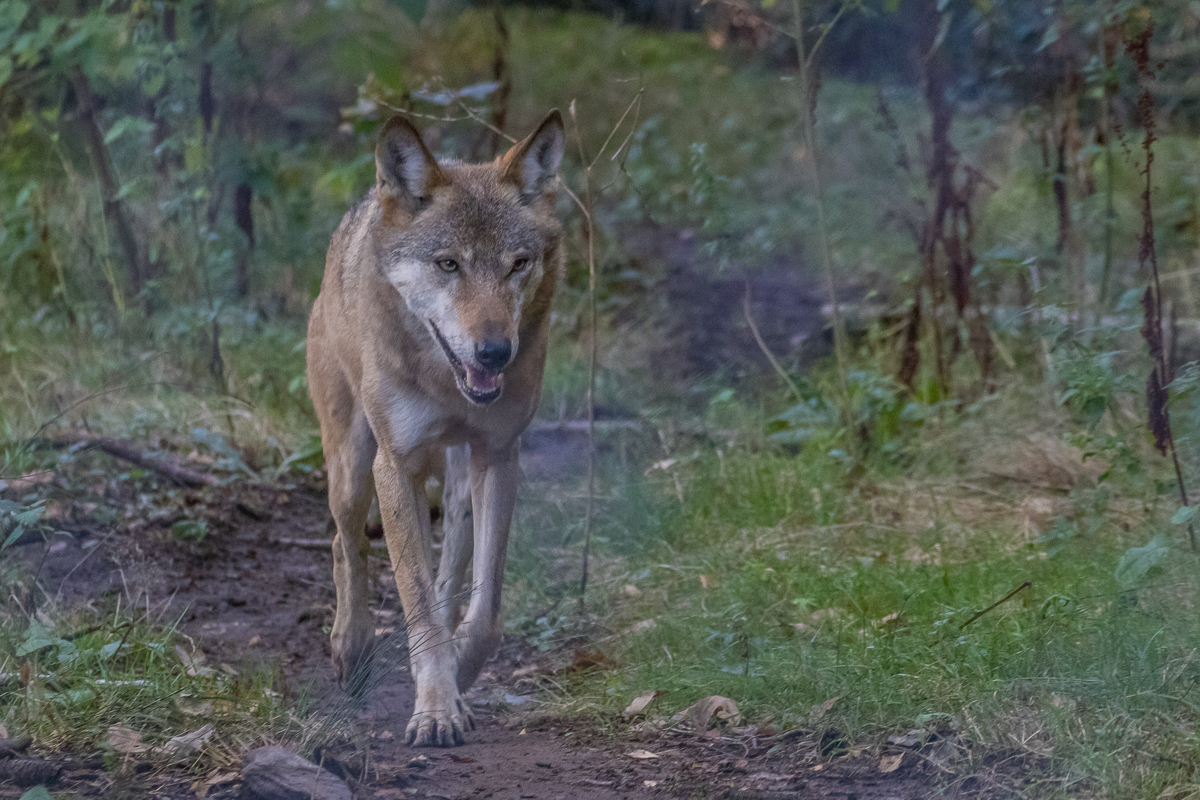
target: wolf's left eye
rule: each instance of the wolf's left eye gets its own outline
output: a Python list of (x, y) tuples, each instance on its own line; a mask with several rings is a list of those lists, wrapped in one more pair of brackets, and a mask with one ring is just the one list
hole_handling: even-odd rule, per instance
[(513, 264), (512, 271), (514, 273), (520, 273), (525, 271), (530, 266), (530, 259), (526, 257), (520, 257), (515, 260)]
[(452, 259), (440, 259), (434, 262), (438, 268), (447, 273), (451, 273), (456, 272), (459, 268), (459, 263)]

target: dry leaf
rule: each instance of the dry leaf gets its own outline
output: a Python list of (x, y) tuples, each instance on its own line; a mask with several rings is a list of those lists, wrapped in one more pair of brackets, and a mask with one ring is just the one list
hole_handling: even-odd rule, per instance
[(213, 736), (215, 729), (213, 724), (209, 723), (194, 731), (176, 736), (167, 741), (160, 750), (163, 754), (177, 761), (183, 761), (189, 759), (203, 747)]
[(248, 642), (247, 646), (253, 647), (261, 642), (261, 636), (255, 634)]
[(581, 648), (577, 648), (574, 652), (572, 664), (567, 671), (581, 671), (602, 665), (612, 665), (611, 661), (602, 650), (598, 649)]
[(642, 715), (655, 698), (667, 692), (661, 691), (649, 690), (633, 700), (623, 711), (623, 717), (627, 720)]
[(9, 733), (7, 729), (3, 723), (0, 723), (0, 739), (5, 739), (10, 738)]
[(224, 772), (226, 773), (215, 772), (211, 777), (193, 782), (192, 789), (199, 798), (205, 798), (210, 790), (214, 787), (229, 783), (239, 778), (239, 773), (235, 772)]
[(640, 760), (651, 759), (656, 759), (660, 757), (656, 754), (644, 749), (636, 749), (625, 754), (629, 757)]
[(715, 716), (720, 721), (736, 726), (740, 720), (740, 712), (736, 703), (729, 698), (713, 695), (698, 701), (681, 713), (681, 718), (686, 719), (696, 732), (704, 732), (709, 728), (711, 720)]
[(898, 753), (894, 754), (886, 754), (882, 756), (879, 764), (878, 771), (885, 774), (895, 772), (901, 765), (903, 757), (903, 753)]
[(143, 753), (149, 750), (149, 746), (142, 742), (142, 734), (127, 727), (121, 726), (110, 726), (107, 732), (106, 744), (116, 752), (127, 755)]
[(211, 668), (204, 666), (206, 658), (203, 652), (199, 650), (195, 650), (190, 653), (180, 645), (176, 645), (175, 651), (189, 676), (207, 676), (212, 674)]
[(702, 574), (698, 576), (702, 587), (702, 588), (706, 590), (710, 588), (709, 584), (710, 584), (709, 578), (706, 575)]
[(622, 588), (625, 594), (630, 597), (637, 597), (642, 594), (641, 590), (636, 586), (632, 584), (627, 584)]
[(239, 778), (239, 772), (226, 772), (217, 774), (205, 779), (205, 783), (211, 787), (221, 785), (235, 781)]
[(643, 783), (644, 786), (652, 788), (659, 785), (659, 781), (653, 780), (644, 780)]
[(831, 710), (840, 698), (840, 696), (836, 696), (829, 699), (822, 704), (821, 707), (824, 712), (827, 712)]
[(211, 700), (197, 701), (187, 697), (180, 696), (176, 698), (176, 707), (183, 713), (187, 715), (209, 717), (213, 715), (213, 704)]
[(630, 634), (639, 635), (655, 628), (657, 624), (654, 619), (649, 619), (634, 623), (629, 630)]

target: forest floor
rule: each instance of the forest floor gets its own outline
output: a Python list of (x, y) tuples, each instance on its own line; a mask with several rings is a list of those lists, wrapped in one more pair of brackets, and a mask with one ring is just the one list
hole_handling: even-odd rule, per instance
[[(234, 674), (252, 664), (274, 670), (284, 696), (307, 696), (315, 713), (350, 715), (355, 735), (329, 751), (341, 763), (359, 765), (352, 785), (358, 798), (558, 798), (587, 799), (668, 797), (901, 799), (987, 791), (987, 776), (952, 776), (915, 751), (884, 774), (877, 748), (856, 748), (833, 733), (759, 731), (755, 726), (715, 729), (701, 735), (681, 731), (643, 730), (586, 717), (571, 718), (542, 709), (544, 697), (526, 677), (532, 664), (558, 661), (569, 670), (573, 651), (538, 653), (529, 643), (510, 636), (469, 694), (480, 727), (455, 749), (409, 749), (402, 742), (412, 705), (412, 683), (401, 656), (383, 669), (362, 703), (353, 703), (333, 682), (327, 630), (334, 604), (329, 550), (286, 542), (327, 538), (327, 512), (319, 486), (291, 485), (289, 489), (245, 484), (203, 490), (184, 502), (205, 502), (208, 518), (224, 522), (200, 543), (179, 541), (171, 532), (172, 517), (148, 507), (143, 519), (103, 527), (76, 515), (73, 536), (54, 536), (19, 545), (18, 559), (37, 572), (40, 587), (67, 607), (114, 595), (153, 611), (159, 619), (180, 619), (179, 634), (193, 641), (207, 663)], [(110, 752), (41, 752), (67, 768), (55, 789), (79, 797), (236, 797), (242, 792), (237, 776), (213, 787), (181, 768), (126, 763), (115, 776)], [(371, 560), (378, 635), (386, 642), (400, 625), (384, 549), (374, 547)], [(0, 783), (0, 798), (18, 798), (23, 790)], [(555, 453), (533, 453), (528, 460), (535, 466)]]

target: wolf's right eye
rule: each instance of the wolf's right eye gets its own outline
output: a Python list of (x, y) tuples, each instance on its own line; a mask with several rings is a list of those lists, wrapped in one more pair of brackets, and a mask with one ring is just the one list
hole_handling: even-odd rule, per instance
[(440, 259), (435, 262), (436, 266), (444, 272), (449, 273), (455, 272), (459, 269), (459, 265), (454, 259)]

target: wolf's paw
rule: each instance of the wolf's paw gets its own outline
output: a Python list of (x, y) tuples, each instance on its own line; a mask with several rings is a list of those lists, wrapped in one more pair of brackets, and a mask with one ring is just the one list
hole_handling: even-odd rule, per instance
[(332, 660), (336, 677), (340, 685), (352, 694), (360, 694), (364, 689), (369, 668), (370, 658), (373, 651), (373, 637), (344, 635), (339, 637), (336, 633), (332, 638)]
[(406, 728), (406, 744), (415, 747), (449, 747), (464, 744), (464, 733), (475, 728), (474, 716), (466, 702), (455, 692), (449, 703), (438, 703), (436, 707), (430, 708), (419, 702)]

